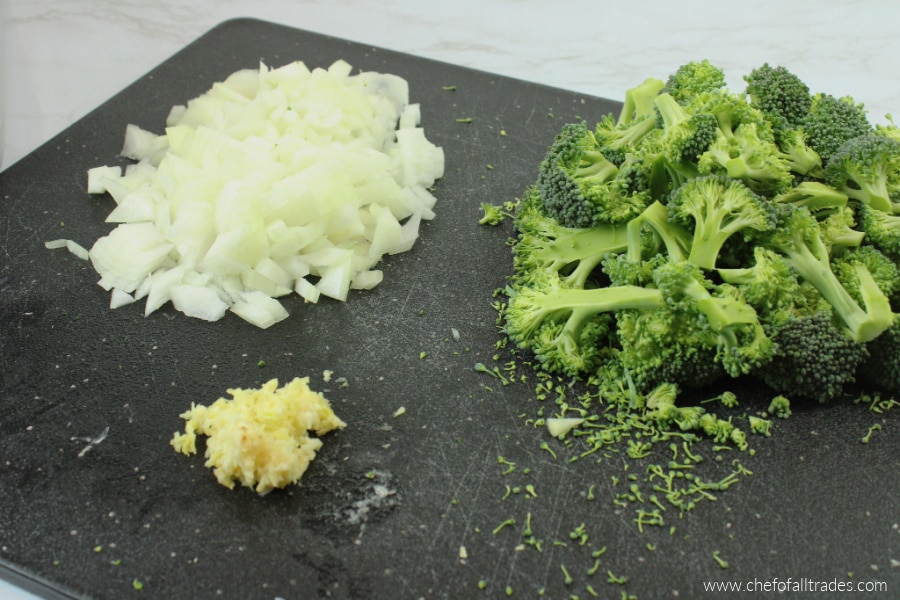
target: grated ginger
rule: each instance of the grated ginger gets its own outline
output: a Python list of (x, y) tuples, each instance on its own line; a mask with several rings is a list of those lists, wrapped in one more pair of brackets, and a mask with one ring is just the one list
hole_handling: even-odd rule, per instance
[(220, 484), (232, 490), (237, 481), (262, 495), (300, 480), (323, 443), (318, 437), (346, 425), (333, 411), (323, 395), (308, 388), (309, 377), (294, 379), (283, 387), (278, 387), (278, 379), (272, 379), (258, 389), (228, 389), (231, 399), (220, 398), (209, 406), (191, 404), (190, 410), (180, 415), (186, 422), (184, 434), (176, 432), (171, 442), (176, 451), (186, 455), (196, 454), (196, 434), (207, 435), (205, 467), (211, 468)]

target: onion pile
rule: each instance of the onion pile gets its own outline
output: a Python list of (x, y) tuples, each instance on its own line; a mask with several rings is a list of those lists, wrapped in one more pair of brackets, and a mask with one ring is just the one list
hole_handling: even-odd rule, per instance
[[(376, 268), (384, 256), (410, 250), (418, 237), (421, 220), (433, 219), (435, 199), (428, 189), (444, 174), (444, 152), (425, 138), (419, 105), (409, 103), (409, 84), (400, 76), (371, 72), (351, 73), (352, 65), (339, 60), (327, 68), (309, 69), (300, 61), (276, 68), (241, 69), (188, 103), (171, 108), (162, 136), (128, 124), (121, 155), (134, 161), (125, 168), (104, 165), (88, 170), (88, 193), (110, 194), (117, 204), (105, 220), (118, 226), (95, 242), (87, 253), (113, 308), (144, 299), (146, 317), (168, 302), (185, 315), (215, 322), (229, 311), (263, 329), (289, 316), (279, 298), (295, 293), (312, 304), (324, 296), (344, 302), (350, 289), (371, 289), (382, 281), (384, 273)], [(74, 248), (57, 240), (50, 244)]]

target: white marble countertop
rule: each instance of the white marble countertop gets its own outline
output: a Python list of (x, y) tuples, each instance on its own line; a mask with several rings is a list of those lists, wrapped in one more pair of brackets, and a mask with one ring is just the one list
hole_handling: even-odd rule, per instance
[[(562, 4), (536, 0), (456, 0), (442, 3), (411, 0), (159, 0), (0, 0), (0, 42), (2, 49), (2, 169), (8, 167), (220, 22), (235, 17), (253, 17), (491, 72), (618, 100), (627, 89), (650, 75), (663, 78), (684, 62), (706, 57), (726, 70), (732, 89), (743, 89), (742, 75), (765, 62), (784, 65), (803, 78), (814, 91), (851, 96), (866, 106), (873, 122), (883, 122), (885, 113), (900, 111), (900, 42), (895, 33), (900, 17), (900, 4), (885, 0), (757, 0), (746, 7), (718, 0), (634, 0), (614, 3), (574, 0)], [(0, 598), (13, 600), (32, 596), (0, 581)]]

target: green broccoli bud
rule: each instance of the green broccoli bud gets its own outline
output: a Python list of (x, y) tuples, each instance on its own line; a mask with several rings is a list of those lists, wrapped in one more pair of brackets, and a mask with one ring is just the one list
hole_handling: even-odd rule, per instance
[(829, 185), (868, 206), (886, 212), (891, 212), (893, 208), (889, 186), (889, 181), (900, 173), (900, 142), (870, 132), (850, 139), (836, 149), (825, 167), (825, 180)]
[(705, 269), (715, 269), (717, 258), (725, 242), (733, 235), (746, 235), (752, 231), (761, 232), (771, 230), (774, 226), (774, 215), (768, 202), (756, 194), (740, 181), (716, 175), (694, 178), (680, 187), (671, 196), (668, 205), (674, 221), (683, 224), (693, 231), (693, 238), (687, 260)]

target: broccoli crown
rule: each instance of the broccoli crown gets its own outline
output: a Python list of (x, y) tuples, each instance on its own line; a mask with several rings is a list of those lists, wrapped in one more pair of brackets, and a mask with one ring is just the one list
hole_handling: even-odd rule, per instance
[(626, 125), (634, 121), (640, 120), (646, 117), (654, 116), (653, 100), (663, 87), (665, 82), (655, 78), (648, 78), (640, 84), (627, 90), (625, 94), (625, 99), (617, 122), (621, 125)]
[(611, 161), (618, 166), (625, 162), (628, 152), (647, 135), (657, 127), (656, 115), (651, 114), (641, 116), (623, 124), (618, 122), (611, 114), (606, 114), (597, 124), (593, 132), (594, 139), (599, 151)]
[(845, 194), (820, 181), (802, 181), (783, 193), (778, 195), (774, 198), (775, 202), (792, 204), (805, 207), (814, 215), (823, 214), (830, 214), (833, 210), (847, 207), (849, 197)]
[(812, 96), (812, 101), (809, 111), (800, 125), (805, 134), (808, 145), (819, 154), (823, 162), (827, 164), (831, 156), (848, 140), (873, 130), (863, 106), (847, 96), (839, 97), (824, 93), (817, 93)]
[(855, 382), (857, 369), (869, 356), (868, 346), (853, 341), (840, 328), (835, 326), (828, 311), (820, 311), (812, 314), (797, 316), (780, 325), (771, 335), (775, 345), (775, 353), (772, 360), (755, 373), (776, 392), (792, 397), (811, 399), (823, 402), (837, 398), (844, 390), (846, 385)]
[(867, 344), (868, 357), (861, 365), (859, 371), (860, 376), (865, 378), (866, 383), (876, 386), (888, 392), (900, 393), (900, 320), (898, 320), (885, 332)]
[(701, 155), (698, 163), (700, 173), (705, 174), (719, 173), (742, 181), (756, 192), (770, 196), (776, 195), (789, 189), (794, 181), (788, 161), (775, 142), (771, 128), (766, 124), (748, 122), (737, 125), (731, 136), (719, 136), (706, 152)]
[(721, 135), (731, 137), (739, 125), (747, 123), (754, 123), (762, 131), (771, 131), (772, 125), (765, 114), (756, 107), (751, 105), (744, 96), (736, 94), (725, 89), (702, 91), (684, 103), (685, 109), (692, 114), (711, 114), (716, 118)]
[(746, 83), (745, 93), (751, 98), (751, 103), (762, 111), (777, 120), (783, 120), (787, 126), (794, 127), (799, 126), (808, 113), (812, 104), (812, 97), (808, 86), (796, 75), (783, 66), (771, 66), (767, 62), (743, 77)]
[(667, 93), (661, 93), (656, 97), (655, 102), (659, 115), (662, 142), (667, 148), (666, 155), (670, 161), (697, 161), (700, 155), (706, 151), (718, 136), (718, 122), (714, 115), (709, 113), (690, 113), (676, 101), (675, 97)]
[(769, 319), (780, 314), (784, 311), (793, 311), (798, 302), (804, 298), (800, 284), (794, 271), (786, 259), (781, 255), (762, 245), (758, 245), (753, 248), (754, 260), (753, 265), (744, 267), (717, 269), (718, 275), (724, 282), (737, 287), (743, 298), (757, 310), (763, 319)]
[(900, 268), (894, 260), (872, 245), (862, 245), (847, 249), (832, 258), (832, 269), (838, 279), (859, 304), (865, 304), (864, 291), (861, 287), (866, 279), (860, 279), (857, 267), (862, 266), (871, 276), (878, 289), (890, 298), (900, 290)]
[(638, 388), (644, 390), (665, 383), (678, 383), (685, 386), (701, 387), (713, 383), (726, 374), (716, 359), (718, 348), (716, 334), (708, 328), (700, 326), (686, 314), (671, 310), (637, 311), (622, 311), (617, 316), (617, 330), (621, 349), (616, 357), (630, 375)]
[(865, 234), (867, 241), (889, 256), (896, 260), (900, 260), (900, 215), (861, 205), (858, 209), (859, 225)]
[(699, 330), (709, 329), (715, 335), (716, 351), (715, 359), (727, 373), (734, 377), (748, 373), (754, 368), (771, 359), (772, 345), (754, 308), (747, 304), (731, 286), (714, 286), (699, 267), (687, 261), (674, 263), (670, 262), (661, 265), (653, 272), (653, 282), (665, 299), (667, 306), (688, 316)]
[(826, 165), (824, 172), (825, 181), (834, 188), (867, 205), (888, 212), (892, 211), (892, 204), (889, 183), (900, 175), (900, 142), (870, 131), (848, 139), (835, 150)]
[(585, 122), (565, 124), (550, 146), (539, 168), (537, 183), (546, 213), (564, 226), (582, 228), (602, 223), (612, 223), (625, 222), (642, 211), (646, 200), (643, 194), (632, 193), (626, 185), (631, 182), (618, 179), (618, 168), (601, 151), (592, 132), (588, 128)]
[(592, 360), (597, 356), (597, 340), (607, 333), (606, 321), (598, 321), (601, 315), (627, 309), (650, 310), (663, 308), (665, 303), (659, 290), (637, 286), (619, 286), (584, 289), (565, 288), (560, 285), (559, 278), (548, 272), (543, 278), (533, 277), (528, 286), (516, 286), (508, 290), (509, 300), (505, 313), (505, 333), (521, 347), (532, 349), (539, 360), (557, 370), (575, 376), (597, 366)]
[(627, 249), (627, 228), (623, 225), (600, 225), (588, 228), (566, 228), (545, 213), (537, 186), (532, 185), (528, 188), (519, 202), (514, 224), (519, 235), (513, 250), (515, 278), (520, 285), (527, 284), (536, 273), (542, 278), (549, 270), (559, 275), (561, 285), (565, 287), (584, 287), (601, 261), (607, 254), (621, 252)]
[(807, 142), (805, 133), (802, 129), (789, 127), (774, 127), (773, 132), (775, 144), (780, 151), (782, 160), (786, 163), (788, 169), (802, 180), (816, 180), (824, 177), (823, 163), (821, 157)]
[(775, 224), (775, 214), (770, 203), (755, 193), (739, 180), (717, 175), (694, 177), (671, 194), (668, 205), (672, 219), (688, 227), (693, 233), (688, 260), (706, 269), (714, 268), (720, 251), (729, 237), (738, 234), (748, 234), (753, 230), (759, 232), (771, 230)]
[(680, 65), (667, 79), (661, 92), (669, 94), (679, 102), (684, 102), (703, 92), (718, 90), (724, 88), (726, 84), (725, 74), (723, 69), (713, 64), (708, 59), (707, 60), (693, 61)]

